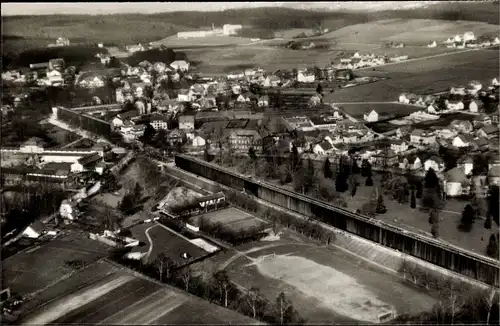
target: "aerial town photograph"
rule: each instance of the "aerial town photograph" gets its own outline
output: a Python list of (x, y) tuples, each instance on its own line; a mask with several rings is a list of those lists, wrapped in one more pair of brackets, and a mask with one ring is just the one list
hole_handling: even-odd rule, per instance
[(108, 2), (2, 3), (1, 200), (1, 320), (4, 325), (348, 325), (380, 324), (385, 325), (498, 325), (500, 308), (499, 209), (500, 164), (499, 145), (500, 42), (500, 1), (206, 2)]

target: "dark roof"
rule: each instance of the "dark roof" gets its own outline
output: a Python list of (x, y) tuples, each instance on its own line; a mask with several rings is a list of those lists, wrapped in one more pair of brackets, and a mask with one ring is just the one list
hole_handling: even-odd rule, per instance
[(83, 165), (93, 163), (101, 159), (101, 156), (96, 152), (94, 153), (88, 154), (78, 160), (79, 163)]
[(480, 130), (483, 130), (487, 135), (498, 133), (499, 131), (498, 127), (496, 127), (492, 125), (486, 125), (480, 128)]
[(324, 141), (319, 144), (320, 146), (321, 147), (325, 150), (329, 150), (333, 148), (333, 147), (328, 141)]
[(245, 128), (247, 125), (249, 121), (248, 119), (236, 119), (234, 120), (230, 120), (228, 124), (227, 123), (226, 128)]

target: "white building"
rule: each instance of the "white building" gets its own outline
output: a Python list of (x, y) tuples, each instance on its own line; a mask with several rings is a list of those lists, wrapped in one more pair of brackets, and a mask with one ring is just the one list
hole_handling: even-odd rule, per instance
[(179, 117), (179, 129), (182, 130), (194, 130), (194, 125), (195, 121), (194, 116), (190, 115), (184, 115)]
[(429, 48), (436, 48), (437, 46), (437, 45), (436, 41), (434, 41), (430, 43), (426, 46)]
[(378, 113), (374, 110), (372, 110), (368, 113), (364, 113), (363, 117), (365, 121), (371, 122), (375, 122), (378, 121), (379, 115), (378, 117)]
[(298, 71), (297, 80), (298, 82), (303, 83), (313, 83), (315, 80), (315, 75), (314, 73), (302, 70), (300, 71)]
[(226, 24), (224, 25), (223, 26), (223, 35), (227, 36), (236, 35), (237, 35), (238, 31), (242, 29), (244, 27), (241, 25), (236, 25)]
[(468, 193), (470, 188), (469, 186), (469, 182), (465, 174), (460, 168), (456, 167), (446, 172), (445, 179), (445, 191), (448, 197), (454, 197), (464, 195)]
[(150, 118), (150, 123), (152, 127), (156, 130), (161, 130), (159, 129), (168, 130), (168, 122), (167, 118), (162, 115), (157, 114), (153, 114)]
[(206, 140), (202, 137), (198, 135), (194, 137), (192, 141), (192, 145), (195, 147), (204, 147), (206, 144)]
[(188, 62), (184, 60), (176, 60), (170, 64), (171, 67), (176, 70), (180, 70), (186, 72), (188, 71), (190, 66), (189, 62)]

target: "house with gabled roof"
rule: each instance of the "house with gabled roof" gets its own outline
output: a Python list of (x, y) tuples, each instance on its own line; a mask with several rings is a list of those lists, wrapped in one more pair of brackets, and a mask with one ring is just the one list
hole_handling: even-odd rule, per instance
[(470, 135), (466, 134), (460, 134), (453, 138), (452, 142), (452, 146), (458, 148), (462, 148), (471, 146), (471, 142), (472, 142), (474, 138)]
[(335, 147), (329, 142), (325, 140), (321, 142), (314, 145), (313, 148), (313, 153), (317, 155), (329, 155), (333, 153), (335, 149)]
[(455, 197), (469, 194), (470, 188), (470, 182), (463, 170), (457, 167), (451, 169), (445, 173), (445, 177), (444, 184), (445, 192), (448, 197)]
[(469, 175), (472, 171), (474, 165), (474, 161), (472, 157), (470, 155), (466, 155), (461, 157), (457, 160), (457, 167), (463, 170), (465, 174), (465, 175)]
[(436, 137), (434, 132), (432, 131), (428, 131), (420, 129), (414, 129), (410, 134), (410, 142), (414, 143), (415, 144), (431, 144), (436, 142)]
[(390, 148), (396, 153), (400, 153), (404, 152), (408, 150), (410, 144), (407, 142), (403, 140), (395, 140), (391, 142)]
[(27, 227), (26, 227), (22, 233), (23, 236), (34, 239), (39, 238), (43, 233), (46, 228), (43, 224), (43, 223), (38, 220), (36, 220)]
[(480, 114), (474, 117), (473, 122), (474, 127), (478, 128), (479, 127), (485, 125), (491, 125), (492, 123), (491, 117), (483, 113), (480, 113)]
[(445, 167), (443, 159), (441, 157), (434, 155), (427, 159), (424, 163), (424, 170), (426, 171), (432, 168), (434, 171), (439, 172), (443, 171)]
[(378, 113), (374, 110), (372, 109), (371, 111), (363, 114), (363, 117), (365, 121), (370, 122), (374, 122), (378, 121), (379, 117)]
[(476, 136), (479, 137), (483, 137), (487, 139), (491, 139), (497, 137), (498, 137), (499, 132), (499, 128), (490, 124), (489, 125), (485, 125), (480, 128), (476, 132)]

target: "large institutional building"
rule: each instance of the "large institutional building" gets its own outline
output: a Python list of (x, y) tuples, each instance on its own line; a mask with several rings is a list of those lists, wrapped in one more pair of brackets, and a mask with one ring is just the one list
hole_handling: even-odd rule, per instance
[(229, 36), (236, 35), (241, 28), (242, 30), (242, 25), (237, 25), (225, 24), (222, 29), (218, 28), (217, 29), (213, 27), (212, 30), (193, 31), (181, 32), (177, 33), (177, 38), (196, 38), (200, 37), (219, 36)]

